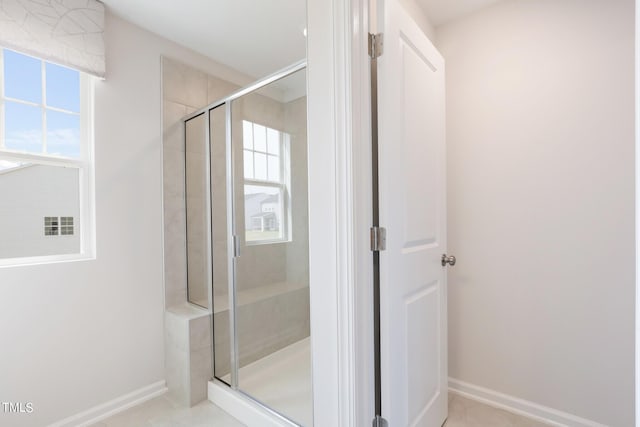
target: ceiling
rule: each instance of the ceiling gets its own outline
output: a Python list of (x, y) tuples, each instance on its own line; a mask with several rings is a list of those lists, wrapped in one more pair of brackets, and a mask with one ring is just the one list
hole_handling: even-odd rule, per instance
[[(304, 33), (306, 20), (305, 0), (125, 0), (102, 0), (110, 11), (139, 26), (198, 52), (247, 75), (257, 78), (264, 77), (306, 57), (306, 41)], [(425, 11), (435, 27), (501, 0), (415, 0)]]
[(416, 0), (426, 13), (434, 27), (436, 27), (495, 3), (502, 0)]
[(110, 11), (141, 27), (200, 53), (245, 74), (256, 78), (266, 76), (306, 57), (306, 40), (304, 34), (306, 19), (306, 0), (135, 0), (102, 0)]

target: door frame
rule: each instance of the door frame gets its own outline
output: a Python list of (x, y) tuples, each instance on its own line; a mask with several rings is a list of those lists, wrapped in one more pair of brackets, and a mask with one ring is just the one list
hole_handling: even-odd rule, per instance
[(373, 397), (372, 260), (369, 243), (369, 229), (371, 225), (371, 175), (369, 66), (367, 52), (369, 25), (369, 0), (307, 0), (308, 139), (309, 177), (309, 213), (311, 341), (313, 381), (314, 425), (355, 426), (370, 425), (373, 418)]

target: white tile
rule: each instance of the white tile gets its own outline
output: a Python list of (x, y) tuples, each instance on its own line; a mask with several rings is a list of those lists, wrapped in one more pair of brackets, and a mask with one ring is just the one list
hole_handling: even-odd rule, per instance
[(176, 410), (176, 406), (163, 396), (152, 399), (139, 405), (102, 421), (102, 423), (109, 427), (130, 427), (134, 426), (147, 427), (153, 426), (150, 421), (152, 417), (164, 416)]
[(221, 79), (213, 76), (208, 76), (208, 103), (212, 103), (226, 97), (239, 89), (239, 86)]
[(185, 151), (184, 134), (184, 126), (182, 118), (187, 115), (187, 108), (185, 105), (165, 100), (163, 103), (163, 148), (167, 148), (180, 151)]
[(184, 234), (186, 227), (186, 223), (185, 202), (183, 197), (164, 197), (164, 226), (165, 232), (172, 232), (178, 234)]
[(168, 310), (165, 314), (165, 333), (167, 341), (169, 344), (182, 351), (187, 352), (190, 350), (189, 341), (189, 336), (188, 319), (173, 313)]
[(473, 400), (467, 399), (455, 394), (450, 394), (449, 399), (449, 416), (444, 427), (481, 427), (485, 426), (490, 427), (544, 427), (549, 425), (537, 421), (482, 404)]
[(186, 239), (184, 235), (184, 230), (179, 230), (172, 231), (166, 231), (164, 236), (165, 274), (165, 304), (167, 308), (181, 303), (186, 302), (186, 283), (187, 279), (186, 268)]
[(183, 405), (190, 405), (190, 400), (189, 355), (188, 348), (188, 340), (187, 321), (179, 316), (169, 312), (168, 311), (165, 315), (165, 375), (167, 386), (169, 390), (168, 394), (172, 400)]
[(243, 425), (218, 407), (207, 401), (205, 401), (191, 408), (174, 411), (168, 414), (157, 417), (151, 420), (152, 427), (208, 427), (212, 426), (219, 427), (239, 427)]
[(93, 426), (94, 427), (197, 427), (211, 426), (222, 427), (241, 427), (244, 425), (218, 407), (207, 401), (190, 408), (178, 405), (172, 402), (168, 396), (161, 396), (109, 418)]
[(207, 105), (208, 78), (205, 73), (190, 67), (177, 61), (163, 57), (163, 95), (164, 99), (195, 108), (201, 108)]
[(165, 289), (165, 309), (176, 305), (182, 304), (186, 302), (186, 286), (183, 288)]
[(210, 348), (204, 348), (199, 350), (192, 350), (191, 355), (190, 389), (191, 393), (191, 405), (207, 400), (208, 382), (212, 377), (212, 353)]
[(185, 179), (185, 153), (175, 149), (167, 148), (163, 148), (163, 181), (164, 197), (184, 197), (185, 193), (184, 187)]
[[(310, 398), (311, 388), (308, 345), (308, 340), (304, 340), (288, 348), (241, 369), (241, 389), (253, 396), (273, 405), (274, 408), (306, 426), (311, 426), (311, 407)], [(227, 427), (242, 427), (241, 423), (210, 402), (205, 401), (190, 408), (176, 404), (166, 395), (151, 400), (93, 425), (97, 427), (200, 427), (208, 426)], [(449, 417), (444, 427), (546, 427), (546, 424), (497, 409), (450, 393), (449, 400)]]
[(190, 329), (190, 346), (192, 350), (209, 349), (211, 348), (211, 339), (212, 335), (210, 315), (206, 315), (198, 318), (192, 319)]
[(212, 376), (212, 354), (210, 348), (202, 348), (197, 350), (192, 350), (190, 356), (190, 367), (191, 379), (201, 379), (205, 381), (211, 380)]
[(300, 424), (308, 427), (312, 426), (312, 400), (310, 342), (307, 338), (285, 348), (240, 369), (239, 376), (239, 389)]
[(168, 347), (167, 352), (166, 380), (168, 391), (167, 396), (171, 401), (180, 406), (188, 407), (191, 405), (190, 394), (190, 381), (188, 369), (188, 353), (174, 348)]

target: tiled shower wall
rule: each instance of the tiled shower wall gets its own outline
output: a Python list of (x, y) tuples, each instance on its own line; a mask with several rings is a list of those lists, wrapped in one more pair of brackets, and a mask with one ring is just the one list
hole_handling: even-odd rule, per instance
[(169, 307), (181, 304), (186, 302), (186, 250), (185, 181), (185, 153), (184, 130), (182, 120), (186, 115), (234, 92), (238, 86), (205, 73), (168, 58), (163, 58), (163, 145), (164, 179), (165, 265), (165, 307)]

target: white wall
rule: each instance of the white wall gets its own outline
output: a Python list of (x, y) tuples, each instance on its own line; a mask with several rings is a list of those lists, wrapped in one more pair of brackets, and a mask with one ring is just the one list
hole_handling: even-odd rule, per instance
[(450, 374), (453, 378), (511, 395), (611, 426), (634, 426), (634, 0), (520, 0), (504, 2), (437, 29), (438, 45), (447, 62), (447, 93), (449, 249), (460, 260), (449, 276), (449, 316)]
[(96, 186), (97, 260), (89, 261), (4, 268), (0, 268), (0, 323), (2, 330), (0, 353), (0, 395), (2, 400), (33, 402), (34, 412), (30, 416), (0, 414), (0, 425), (24, 426), (45, 425), (164, 379), (163, 333), (162, 198), (160, 55), (169, 55), (193, 66), (232, 79), (227, 70), (206, 59), (108, 14), (107, 19), (107, 80), (96, 84), (96, 148)]

